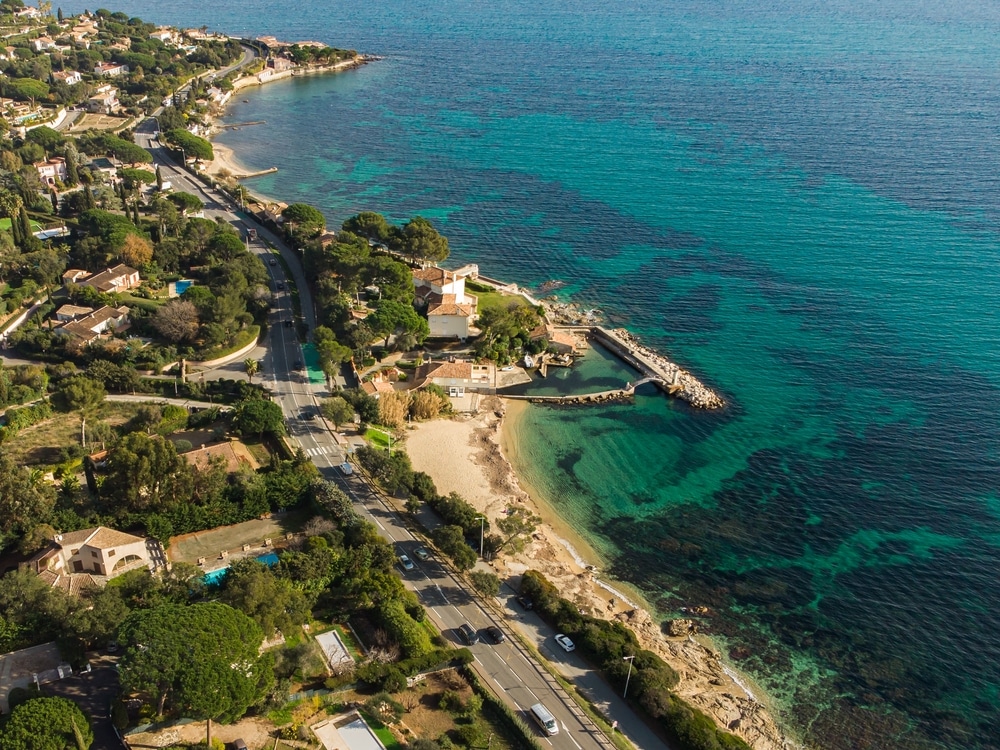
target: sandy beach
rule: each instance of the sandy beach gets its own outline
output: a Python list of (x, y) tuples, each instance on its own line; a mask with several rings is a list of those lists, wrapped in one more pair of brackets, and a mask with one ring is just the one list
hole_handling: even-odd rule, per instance
[(527, 403), (488, 398), (477, 415), (435, 420), (415, 425), (407, 433), (406, 448), (415, 469), (431, 475), (440, 493), (457, 492), (489, 518), (496, 519), (511, 505), (524, 505), (544, 520), (523, 552), (512, 557), (505, 555), (493, 562), (497, 573), (506, 580), (532, 568), (541, 572), (561, 590), (563, 596), (576, 602), (584, 611), (595, 616), (618, 619), (633, 629), (645, 647), (660, 654), (681, 676), (676, 692), (743, 738), (757, 750), (779, 750), (793, 745), (778, 727), (766, 707), (743, 686), (749, 682), (727, 669), (707, 639), (695, 637), (688, 629), (689, 621), (679, 620), (672, 636), (665, 635), (637, 594), (626, 586), (598, 578), (600, 558), (595, 550), (516, 477), (506, 456), (517, 450), (517, 422)]

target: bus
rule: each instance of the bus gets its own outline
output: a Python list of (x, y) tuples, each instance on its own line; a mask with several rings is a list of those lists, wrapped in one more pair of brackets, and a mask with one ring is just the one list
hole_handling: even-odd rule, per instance
[(540, 702), (531, 706), (530, 711), (532, 718), (536, 721), (546, 734), (551, 736), (558, 734), (559, 729), (555, 718)]

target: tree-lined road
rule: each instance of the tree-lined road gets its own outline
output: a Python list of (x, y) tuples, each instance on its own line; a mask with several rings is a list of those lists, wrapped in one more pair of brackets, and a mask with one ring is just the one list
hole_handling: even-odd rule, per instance
[[(303, 417), (318, 414), (318, 399), (328, 394), (324, 383), (311, 383), (306, 372), (299, 368), (306, 361), (295, 325), (287, 326), (294, 313), (288, 283), (295, 283), (307, 332), (316, 328), (311, 297), (298, 259), (281, 239), (238, 211), (228, 197), (205, 185), (174, 164), (167, 150), (156, 140), (156, 121), (148, 119), (138, 130), (136, 140), (152, 153), (164, 179), (169, 180), (174, 188), (200, 196), (205, 203), (205, 216), (230, 223), (245, 236), (247, 228), (257, 229), (258, 240), (249, 242), (249, 250), (261, 257), (269, 271), (274, 297), (261, 376), (285, 415), (289, 436), (314, 462), (323, 476), (345, 490), (358, 508), (394, 546), (398, 554), (406, 553), (415, 563), (414, 570), (401, 572), (405, 584), (416, 592), (434, 624), (451, 640), (461, 646), (455, 630), (466, 622), (478, 632), (490, 626), (498, 626), (509, 635), (504, 643), (493, 646), (480, 642), (471, 646), (477, 669), (491, 689), (531, 724), (528, 708), (540, 701), (555, 715), (561, 731), (553, 737), (538, 735), (542, 743), (567, 750), (608, 750), (614, 746), (556, 682), (512, 636), (507, 620), (497, 617), (453, 577), (448, 567), (436, 560), (418, 561), (413, 552), (424, 543), (413, 535), (402, 519), (357, 473), (344, 477), (338, 467), (349, 458), (324, 419)], [(613, 706), (620, 725), (637, 747), (654, 750), (665, 746), (601, 680), (593, 700)], [(277, 251), (286, 263), (270, 263)], [(292, 280), (285, 277), (285, 268), (292, 270)], [(533, 633), (545, 628), (537, 622)]]

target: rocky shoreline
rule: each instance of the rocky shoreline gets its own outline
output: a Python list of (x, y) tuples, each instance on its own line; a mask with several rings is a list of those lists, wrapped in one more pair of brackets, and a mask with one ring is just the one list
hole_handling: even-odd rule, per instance
[(592, 616), (619, 621), (634, 631), (644, 647), (659, 654), (681, 676), (675, 692), (747, 742), (756, 750), (787, 750), (795, 746), (780, 730), (768, 709), (723, 663), (718, 652), (698, 634), (690, 619), (673, 620), (662, 627), (646, 609), (629, 600), (629, 596), (597, 577), (598, 570), (588, 563), (599, 560), (596, 552), (531, 491), (515, 473), (508, 456), (516, 448), (517, 404), (524, 403), (501, 398), (483, 403), (483, 411), (473, 418), (422, 423), (407, 433), (407, 449), (415, 469), (428, 472), (441, 492), (456, 491), (489, 517), (499, 516), (510, 505), (523, 505), (544, 519), (525, 549), (512, 557), (505, 556), (490, 563), (501, 578), (514, 580), (528, 569), (537, 570), (560, 589), (561, 595)]

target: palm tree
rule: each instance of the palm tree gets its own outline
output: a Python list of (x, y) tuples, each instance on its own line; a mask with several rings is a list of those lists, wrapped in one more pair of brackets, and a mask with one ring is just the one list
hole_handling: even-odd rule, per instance
[(253, 358), (247, 358), (243, 363), (248, 376), (248, 380), (252, 383), (253, 376), (259, 372), (260, 365), (259, 361)]

